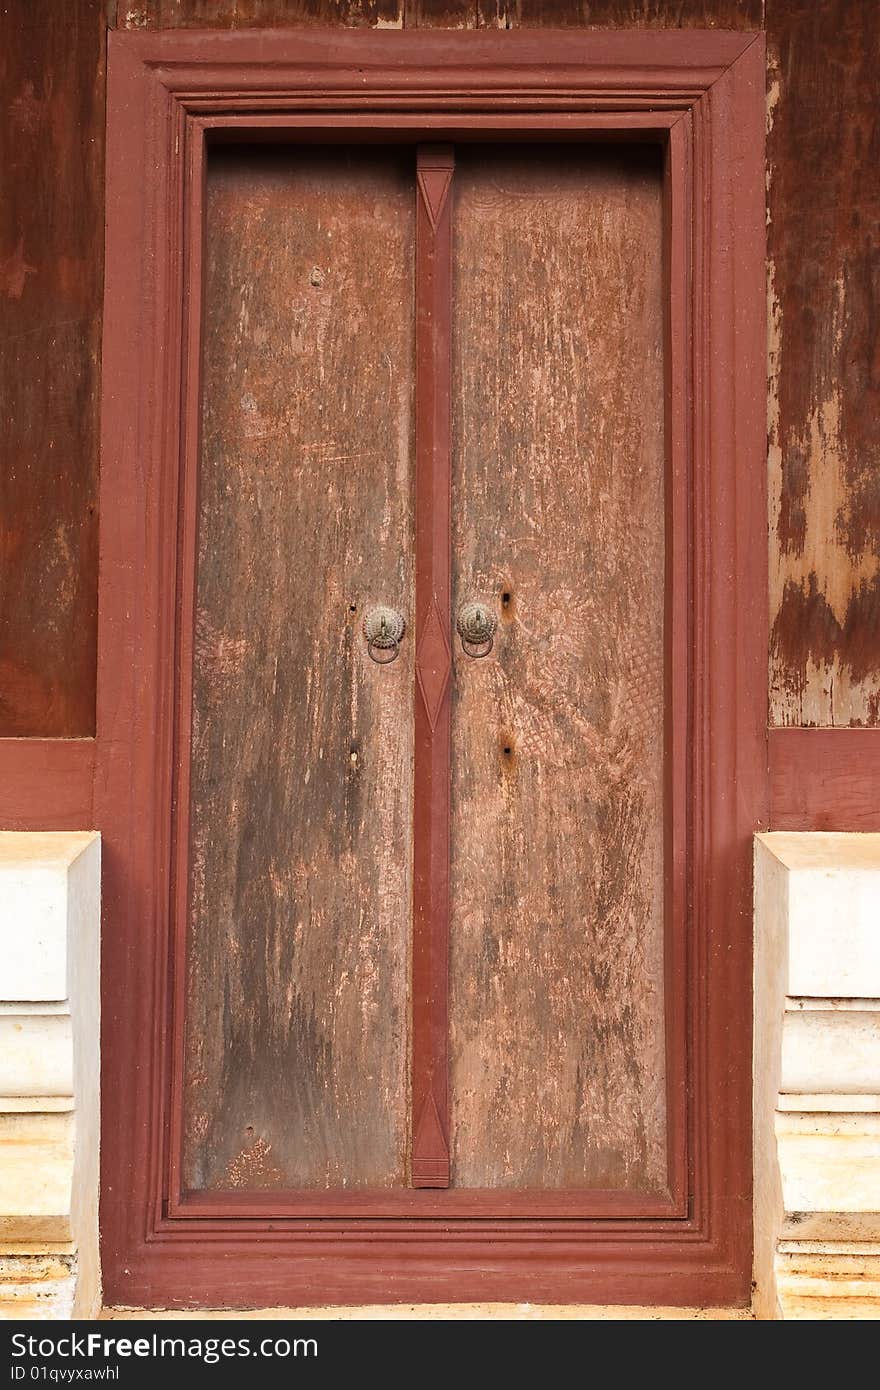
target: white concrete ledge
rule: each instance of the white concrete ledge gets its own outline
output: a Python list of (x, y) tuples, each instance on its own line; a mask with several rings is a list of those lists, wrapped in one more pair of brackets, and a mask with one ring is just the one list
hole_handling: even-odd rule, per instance
[(759, 844), (787, 870), (788, 926), (790, 937), (785, 995), (798, 996), (880, 998), (880, 903), (877, 896), (880, 885), (880, 835), (847, 833), (775, 833), (757, 836)]
[[(880, 1318), (880, 835), (770, 834), (755, 837), (755, 1311), (759, 1317)], [(100, 843), (94, 834), (28, 834), (0, 832), (0, 1318), (96, 1316), (100, 1305), (98, 1246), (99, 913)]]
[(73, 1095), (73, 1052), (72, 1021), (65, 1005), (61, 1006), (65, 1012), (34, 1012), (34, 1005), (0, 1003), (0, 1096), (42, 1097), (47, 1096)]
[(100, 968), (100, 842), (97, 834), (0, 832), (0, 1318), (94, 1317), (100, 1306), (98, 1211)]
[(755, 1033), (754, 1037), (755, 1241), (755, 1309), (759, 1317), (840, 1318), (880, 1317), (880, 1009), (880, 834), (768, 834), (755, 837)]
[(806, 1000), (789, 1001), (783, 1026), (782, 1055), (782, 1090), (786, 1093), (812, 1093), (869, 1094), (880, 1076), (880, 1002), (875, 1000), (853, 1001), (833, 1000), (834, 1009), (811, 1009)]

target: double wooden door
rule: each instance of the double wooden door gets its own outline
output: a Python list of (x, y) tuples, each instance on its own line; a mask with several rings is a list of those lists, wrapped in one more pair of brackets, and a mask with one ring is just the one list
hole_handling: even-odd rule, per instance
[(663, 172), (658, 145), (230, 146), (210, 154), (207, 171), (201, 440), (192, 595), (193, 659), (180, 690), (184, 752), (176, 810), (186, 962), (177, 985), (182, 1040), (174, 1156), (183, 1193), (278, 1211), (660, 1213), (681, 1181), (682, 983), (675, 975), (676, 901), (670, 727), (677, 686), (669, 626), (674, 570), (670, 551), (664, 344)]

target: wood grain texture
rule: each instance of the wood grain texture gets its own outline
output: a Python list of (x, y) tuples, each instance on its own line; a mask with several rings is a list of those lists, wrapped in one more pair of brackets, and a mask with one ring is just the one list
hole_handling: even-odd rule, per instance
[(719, 27), (744, 30), (760, 29), (762, 22), (763, 0), (117, 0), (117, 24), (123, 28), (206, 27), (239, 28), (299, 24), (345, 24), (355, 26), (447, 28), (586, 27)]
[(131, 29), (158, 28), (240, 28), (346, 24), (358, 27), (401, 27), (405, 0), (117, 0), (116, 13), (118, 27)]
[[(94, 825), (93, 796), (95, 741), (91, 739), (0, 739), (0, 828), (14, 830), (80, 830)], [(47, 800), (47, 787), (51, 789), (51, 800)]]
[(661, 186), (659, 159), (651, 152), (544, 152), (537, 159), (496, 152), (461, 155), (457, 177), (454, 268), (454, 559), (456, 608), (470, 598), (486, 598), (500, 620), (493, 654), (475, 661), (456, 642), (453, 741), (451, 1040), (455, 1184), (657, 1189), (665, 1179), (663, 955), (664, 601), (664, 447)]
[(413, 170), (393, 155), (300, 152), (218, 156), (208, 177), (204, 406), (193, 705), (191, 921), (187, 1047), (186, 1174), (191, 1188), (381, 1186), (403, 1182), (407, 1140), (413, 662), (411, 638), (394, 665), (380, 666), (368, 658), (360, 624), (371, 603), (390, 603), (412, 620)]
[[(736, 30), (758, 30), (762, 23), (762, 0), (479, 0), (475, 7), (482, 23), (498, 22), (504, 28), (525, 27), (692, 28), (724, 28)], [(430, 13), (432, 0), (425, 0), (424, 9)]]
[[(115, 18), (120, 27), (383, 26), (567, 26), (767, 28), (770, 54), (770, 184), (772, 480), (771, 530), (772, 724), (877, 724), (880, 659), (880, 582), (874, 556), (878, 528), (872, 426), (878, 410), (873, 318), (878, 193), (878, 122), (873, 83), (878, 37), (871, 5), (833, 0), (598, 0), (216, 0), (121, 0)], [(73, 735), (93, 732), (96, 587), (95, 434), (102, 236), (101, 182), (104, 23), (112, 4), (82, 0), (62, 11), (48, 0), (10, 0), (3, 10), (0, 64), (9, 99), (3, 124), (5, 189), (0, 244), (5, 290), (0, 376), (10, 439), (2, 484), (5, 585), (0, 660), (0, 732), (9, 735)]]
[(0, 434), (3, 444), (0, 497), (0, 736), (74, 737), (94, 734), (96, 657), (98, 420), (102, 250), (103, 112), (104, 54), (102, 0), (61, 7), (49, 0), (15, 1), (0, 12), (0, 87), (3, 97), (0, 125)]
[[(872, 5), (843, 0), (615, 0), (201, 0), (120, 0), (115, 21), (124, 28), (322, 25), (454, 27), (767, 27), (770, 57), (770, 179), (772, 494), (771, 517), (772, 724), (877, 724), (880, 634), (873, 420), (878, 410), (873, 318), (878, 190), (878, 122), (873, 82), (878, 40)], [(9, 97), (3, 124), (0, 256), (6, 285), (0, 378), (9, 432), (2, 501), (5, 583), (0, 638), (0, 734), (79, 735), (93, 732), (97, 570), (95, 490), (98, 463), (95, 427), (99, 339), (102, 221), (101, 193), (104, 14), (114, 13), (108, 0), (79, 0), (62, 11), (48, 0), (8, 0), (1, 17), (0, 69)]]
[(769, 186), (771, 582), (771, 724), (843, 726), (880, 724), (880, 296), (880, 108), (877, 101), (880, 30), (876, 6), (847, 0), (769, 0)]
[(774, 830), (880, 832), (880, 738), (874, 729), (822, 729), (780, 728), (769, 731), (770, 805), (770, 828)]
[[(872, 4), (845, 0), (634, 0), (390, 0), (387, 13), (357, 0), (307, 0), (286, 10), (292, 21), (425, 27), (713, 27), (754, 30), (767, 27), (769, 49), (768, 102), (770, 357), (771, 582), (770, 723), (776, 725), (845, 726), (880, 724), (880, 511), (875, 420), (880, 412), (880, 383), (875, 350), (877, 230), (880, 220), (880, 137), (875, 76), (880, 50), (880, 34)], [(284, 22), (279, 0), (223, 0), (211, 8), (197, 0), (155, 0), (150, 4), (120, 7), (121, 21), (137, 26), (196, 22), (227, 25)]]

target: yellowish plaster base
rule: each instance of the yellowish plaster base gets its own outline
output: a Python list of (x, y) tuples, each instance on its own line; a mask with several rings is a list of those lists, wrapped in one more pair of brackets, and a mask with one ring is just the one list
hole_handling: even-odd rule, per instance
[(751, 1310), (736, 1308), (698, 1308), (644, 1307), (616, 1305), (545, 1305), (490, 1303), (471, 1304), (393, 1305), (373, 1305), (360, 1307), (280, 1308), (228, 1311), (216, 1310), (180, 1311), (109, 1308), (102, 1310), (101, 1319), (112, 1320), (194, 1319), (275, 1320), (610, 1320), (752, 1320)]

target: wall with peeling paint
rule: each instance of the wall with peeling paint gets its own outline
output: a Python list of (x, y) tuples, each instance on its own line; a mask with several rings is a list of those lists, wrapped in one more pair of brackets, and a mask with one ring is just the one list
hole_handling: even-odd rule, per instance
[(112, 0), (7, 0), (0, 15), (0, 164), (5, 182), (0, 205), (0, 408), (6, 448), (0, 479), (0, 736), (87, 736), (93, 733), (97, 604), (97, 415), (100, 384), (104, 60), (106, 27), (233, 26), (330, 23), (380, 27), (582, 26), (766, 28), (768, 44), (768, 240), (770, 547), (770, 724), (861, 727), (880, 724), (880, 231), (880, 121), (875, 74), (880, 63), (880, 27), (874, 0), (437, 0), (122, 0), (117, 13)]
[(880, 63), (880, 23), (872, 0), (768, 0), (768, 163), (770, 382), (771, 717), (775, 725), (876, 725), (880, 720), (880, 238), (880, 117), (876, 74)]

